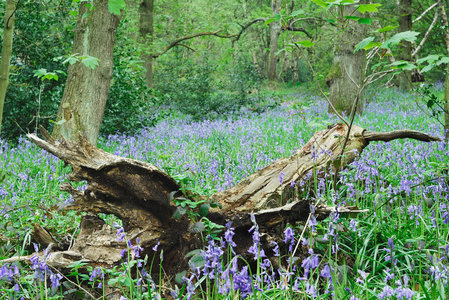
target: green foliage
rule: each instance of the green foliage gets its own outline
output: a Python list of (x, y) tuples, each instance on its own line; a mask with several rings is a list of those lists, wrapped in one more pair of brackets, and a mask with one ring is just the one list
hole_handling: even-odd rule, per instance
[(165, 97), (164, 102), (182, 112), (191, 116), (195, 120), (202, 120), (203, 118), (212, 119), (239, 112), (240, 108), (249, 101), (248, 94), (257, 88), (261, 80), (259, 76), (252, 65), (242, 62), (231, 67), (228, 73), (221, 78), (217, 74), (218, 64), (208, 61), (200, 64), (190, 60), (184, 62), (180, 65), (171, 61), (164, 61), (162, 66), (160, 65), (155, 77), (157, 78), (156, 87)]
[(70, 51), (73, 38), (73, 31), (75, 20), (68, 14), (71, 2), (67, 0), (65, 4), (45, 1), (23, 1), (16, 12), (15, 33), (13, 44), (13, 54), (11, 62), (9, 84), (5, 103), (2, 128), (2, 137), (15, 142), (21, 134), (35, 131), (37, 125), (41, 125), (50, 130), (52, 126), (50, 121), (55, 119), (64, 88), (66, 68), (61, 62), (52, 60), (52, 58), (66, 55)]
[(116, 15), (120, 15), (121, 10), (126, 8), (126, 4), (124, 0), (108, 0), (108, 8), (111, 13)]

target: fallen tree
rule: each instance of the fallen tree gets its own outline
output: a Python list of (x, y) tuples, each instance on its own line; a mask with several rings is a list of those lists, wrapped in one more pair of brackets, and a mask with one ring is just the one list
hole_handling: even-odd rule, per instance
[[(192, 250), (201, 248), (202, 242), (198, 230), (186, 214), (179, 213), (179, 209), (172, 200), (183, 195), (180, 191), (181, 187), (175, 180), (151, 164), (110, 154), (92, 145), (82, 137), (79, 144), (67, 140), (58, 141), (52, 138), (46, 131), (42, 130), (45, 141), (33, 134), (26, 135), (36, 145), (58, 157), (71, 166), (72, 170), (68, 178), (72, 182), (63, 183), (60, 188), (73, 196), (74, 201), (65, 208), (89, 213), (82, 217), (79, 234), (71, 248), (64, 251), (55, 251), (49, 258), (48, 263), (58, 267), (63, 268), (80, 259), (94, 266), (112, 267), (121, 261), (121, 252), (126, 246), (125, 242), (117, 242), (116, 231), (98, 217), (99, 213), (113, 214), (122, 220), (127, 239), (134, 244), (139, 237), (141, 247), (149, 250), (158, 243), (164, 251), (163, 267), (166, 274), (173, 275), (188, 268), (186, 254)], [(209, 220), (223, 226), (230, 221), (235, 230), (236, 253), (244, 255), (252, 242), (248, 230), (252, 225), (249, 214), (254, 214), (265, 241), (281, 239), (283, 230), (288, 222), (307, 221), (310, 213), (310, 204), (308, 200), (298, 199), (297, 187), (299, 182), (309, 180), (311, 171), (322, 175), (329, 172), (336, 174), (354, 160), (371, 141), (390, 141), (395, 139), (410, 138), (426, 142), (435, 141), (440, 139), (417, 131), (403, 130), (384, 133), (371, 132), (357, 126), (353, 126), (349, 135), (347, 126), (343, 124), (335, 124), (322, 131), (316, 132), (308, 142), (291, 156), (281, 159), (254, 173), (230, 189), (212, 195), (207, 202), (212, 205), (206, 216)], [(324, 205), (318, 205), (315, 210), (315, 215), (327, 215), (333, 209)], [(74, 188), (71, 183), (86, 180), (89, 187), (84, 191)], [(361, 212), (355, 207), (342, 207), (340, 212)], [(51, 236), (42, 239), (52, 241)], [(38, 236), (46, 236), (40, 232)]]

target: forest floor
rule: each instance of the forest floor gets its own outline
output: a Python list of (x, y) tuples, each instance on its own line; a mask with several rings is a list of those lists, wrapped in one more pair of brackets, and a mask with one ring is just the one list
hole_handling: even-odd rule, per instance
[[(343, 171), (336, 188), (328, 178), (316, 179), (313, 184), (313, 193), (309, 193), (310, 187), (301, 186), (300, 197), (333, 205), (354, 205), (361, 209), (368, 209), (370, 213), (344, 218), (336, 214), (318, 222), (311, 222), (302, 242), (302, 247), (308, 247), (310, 256), (301, 261), (290, 258), (291, 265), (275, 270), (267, 265), (259, 248), (256, 252), (257, 270), (253, 275), (248, 268), (236, 263), (238, 258), (222, 257), (225, 249), (231, 247), (232, 231), (229, 227), (222, 243), (210, 239), (203, 256), (205, 261), (215, 262), (190, 275), (170, 293), (176, 299), (233, 299), (240, 297), (298, 299), (307, 297), (347, 299), (444, 299), (448, 297), (449, 257), (449, 151), (445, 142), (427, 143), (410, 140), (400, 140), (387, 143), (371, 143), (356, 161)], [(317, 131), (339, 120), (327, 113), (327, 104), (319, 97), (303, 93), (282, 95), (273, 108), (257, 114), (252, 109), (242, 110), (240, 115), (223, 120), (190, 122), (185, 119), (167, 119), (150, 128), (144, 128), (132, 135), (116, 134), (100, 138), (99, 147), (113, 154), (149, 162), (165, 171), (194, 192), (207, 195), (231, 187), (250, 174), (279, 158), (289, 156), (300, 147)], [(33, 254), (37, 249), (30, 240), (33, 224), (40, 223), (58, 239), (70, 242), (77, 232), (80, 214), (74, 211), (62, 212), (60, 208), (72, 200), (69, 195), (59, 192), (59, 184), (66, 181), (69, 167), (64, 167), (61, 161), (33, 145), (23, 137), (15, 147), (0, 141), (0, 200), (2, 217), (0, 221), (0, 259)], [(135, 266), (131, 261), (114, 270), (84, 269), (82, 264), (74, 265), (71, 274), (62, 275), (35, 256), (28, 262), (0, 264), (0, 297), (15, 299), (60, 299), (83, 295), (99, 297), (107, 293), (105, 286), (118, 286), (127, 299), (156, 299), (167, 291), (160, 278), (150, 278), (143, 269), (136, 273), (131, 271)], [(442, 137), (442, 126), (416, 105), (419, 96), (390, 89), (382, 89), (367, 95), (363, 114), (355, 119), (355, 124), (372, 131), (387, 131), (399, 129), (411, 129)], [(302, 229), (301, 224), (292, 224), (285, 232), (285, 242), (290, 245), (297, 242), (291, 236)], [(114, 216), (103, 216), (114, 227)], [(127, 254), (137, 250), (131, 245)], [(85, 184), (79, 183), (78, 189), (86, 188)], [(155, 255), (160, 255), (162, 249), (156, 249)], [(442, 86), (436, 86), (435, 91), (440, 92)], [(280, 252), (280, 257), (292, 255)]]

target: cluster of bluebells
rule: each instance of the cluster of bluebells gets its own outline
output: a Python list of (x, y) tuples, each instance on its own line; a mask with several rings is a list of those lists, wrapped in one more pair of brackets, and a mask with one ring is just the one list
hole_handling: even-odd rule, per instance
[(50, 253), (47, 249), (43, 251), (43, 256), (39, 258), (38, 251), (38, 246), (34, 243), (34, 248), (36, 252), (30, 259), (31, 263), (31, 267), (34, 271), (34, 275), (36, 280), (43, 282), (47, 280), (47, 278), (50, 280), (52, 288), (58, 288), (60, 285), (60, 280), (63, 278), (61, 274), (58, 273), (54, 274), (47, 264), (47, 259)]
[(407, 275), (404, 275), (403, 280), (397, 280), (395, 283), (395, 287), (392, 287), (389, 285), (384, 286), (381, 292), (377, 295), (378, 299), (382, 300), (385, 299), (400, 299), (409, 300), (413, 299), (414, 295), (417, 293), (408, 287), (409, 279)]
[[(315, 254), (312, 248), (309, 249), (308, 256), (302, 260), (301, 267), (293, 263), (292, 257), (295, 243), (295, 233), (290, 226), (285, 229), (283, 242), (288, 249), (289, 254), (286, 254), (286, 266), (282, 266), (279, 246), (275, 241), (270, 242), (274, 256), (279, 258), (281, 266), (276, 270), (262, 248), (259, 230), (254, 215), (251, 215), (252, 226), (249, 231), (252, 236), (252, 245), (247, 250), (258, 267), (258, 273), (252, 273), (247, 264), (239, 265), (243, 260), (240, 256), (236, 255), (233, 249), (236, 245), (232, 239), (235, 230), (229, 222), (226, 226), (225, 239), (215, 240), (209, 236), (207, 245), (201, 255), (205, 262), (203, 267), (197, 268), (189, 278), (185, 278), (187, 289), (187, 300), (195, 294), (194, 282), (206, 277), (214, 282), (219, 294), (227, 295), (231, 292), (238, 293), (243, 298), (252, 296), (254, 292), (274, 288), (299, 292), (305, 291), (312, 297), (316, 297), (318, 293), (316, 277), (321, 278), (328, 282), (326, 293), (330, 293), (333, 289), (331, 270), (328, 265), (324, 266), (321, 272), (313, 272), (319, 268), (320, 262), (319, 255)], [(225, 252), (233, 254), (227, 264), (223, 265)], [(304, 245), (308, 244), (303, 240)]]

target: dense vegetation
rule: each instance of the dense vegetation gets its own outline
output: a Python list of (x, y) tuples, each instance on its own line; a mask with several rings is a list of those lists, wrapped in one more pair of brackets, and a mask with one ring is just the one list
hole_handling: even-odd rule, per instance
[[(188, 1), (168, 0), (153, 4), (151, 38), (142, 35), (140, 2), (128, 2), (118, 25), (114, 50), (112, 79), (97, 147), (117, 155), (149, 162), (169, 174), (190, 191), (203, 195), (227, 189), (254, 172), (302, 147), (316, 131), (341, 120), (328, 108), (327, 96), (336, 72), (333, 63), (338, 36), (351, 29), (346, 21), (366, 27), (364, 44), (359, 44), (359, 53), (371, 55), (366, 75), (380, 66), (386, 75), (367, 87), (360, 100), (361, 113), (354, 116), (354, 124), (377, 132), (408, 128), (441, 137), (442, 142), (428, 143), (407, 140), (370, 144), (358, 159), (341, 172), (337, 183), (328, 176), (313, 178), (311, 186), (299, 181), (299, 197), (313, 204), (323, 203), (337, 207), (352, 205), (369, 212), (351, 215), (330, 214), (326, 219), (317, 221), (313, 214), (306, 224), (287, 224), (282, 245), (273, 244), (271, 249), (261, 249), (257, 224), (252, 229), (253, 245), (249, 250), (255, 261), (246, 261), (233, 254), (233, 224), (204, 239), (204, 247), (189, 273), (181, 274), (171, 281), (164, 277), (164, 270), (153, 264), (155, 256), (163, 258), (163, 249), (155, 247), (153, 257), (139, 257), (140, 245), (129, 242), (123, 253), (123, 263), (113, 269), (94, 268), (80, 262), (64, 273), (47, 264), (48, 252), (32, 240), (33, 227), (38, 223), (64, 244), (70, 245), (77, 234), (82, 213), (62, 209), (74, 199), (58, 187), (67, 180), (70, 167), (25, 139), (24, 133), (37, 132), (39, 124), (50, 130), (63, 122), (57, 120), (57, 113), (67, 82), (70, 60), (91, 59), (71, 52), (81, 1), (21, 1), (17, 2), (13, 49), (0, 140), (0, 259), (30, 255), (30, 260), (2, 262), (0, 266), (0, 296), (6, 299), (35, 299), (102, 298), (115, 289), (121, 290), (124, 299), (158, 299), (170, 295), (175, 299), (234, 299), (239, 298), (280, 299), (446, 299), (449, 295), (448, 281), (449, 273), (449, 150), (444, 131), (444, 79), (448, 61), (445, 40), (448, 28), (443, 19), (433, 22), (432, 13), (441, 7), (436, 5), (399, 39), (398, 34), (401, 21), (393, 1), (378, 1), (380, 6), (367, 6), (369, 15), (338, 19), (335, 8), (344, 10), (339, 1)], [(418, 47), (428, 28), (435, 26), (418, 55), (409, 60), (400, 56), (408, 44)], [(427, 81), (405, 89), (400, 78), (413, 69)], [(413, 19), (421, 15), (435, 1), (410, 1)], [(114, 215), (101, 215), (116, 230), (118, 241), (125, 238), (122, 225)], [(184, 40), (171, 49), (171, 42), (196, 33), (209, 33)], [(281, 27), (274, 49), (272, 35), (277, 23)], [(149, 55), (152, 63), (151, 79), (147, 72)], [(279, 263), (268, 260), (267, 255), (279, 259)], [(81, 182), (76, 188), (83, 190), (87, 186)], [(244, 27), (257, 18), (264, 20)], [(157, 269), (159, 278), (149, 275)], [(396, 63), (386, 60), (397, 57)]]

